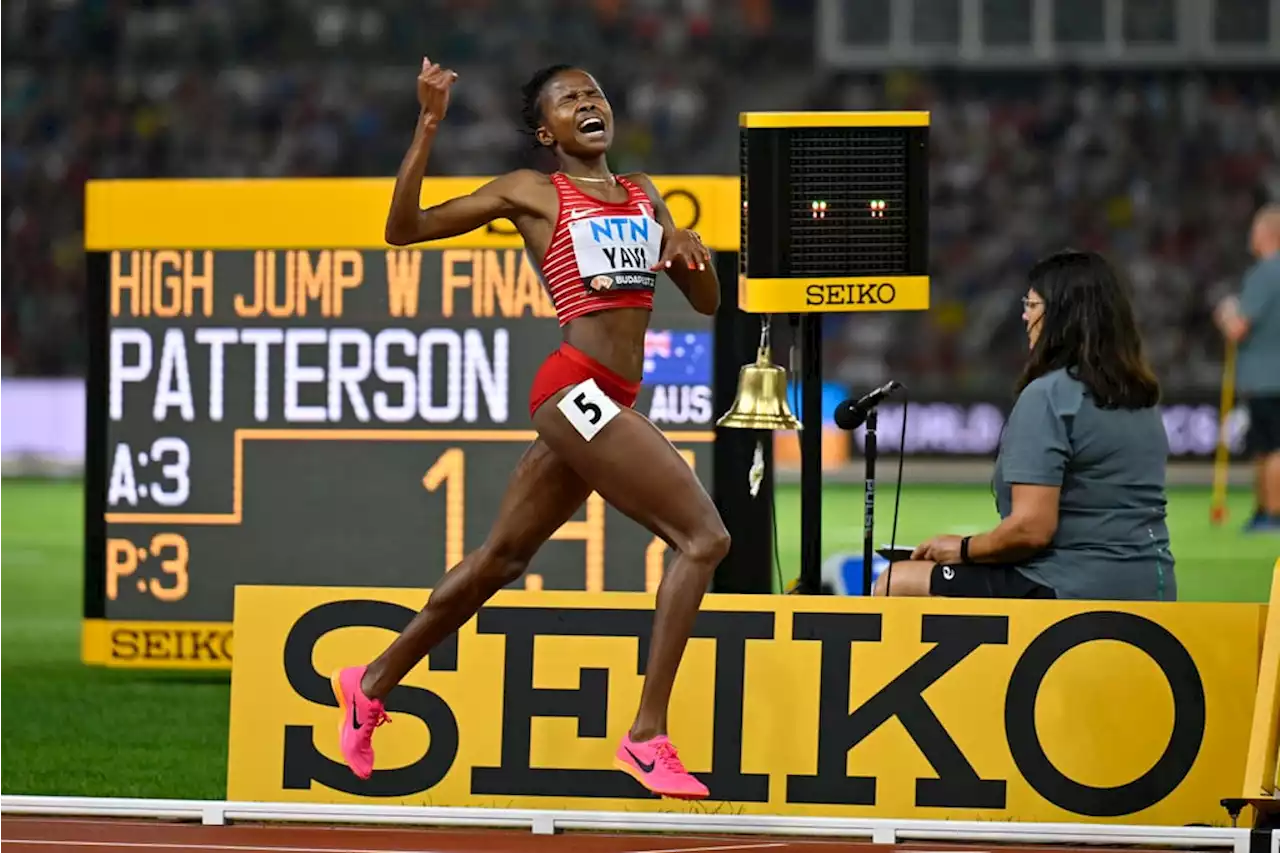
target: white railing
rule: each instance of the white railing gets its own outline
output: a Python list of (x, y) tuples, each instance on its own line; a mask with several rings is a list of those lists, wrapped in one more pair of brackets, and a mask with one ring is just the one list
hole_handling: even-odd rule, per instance
[[(0, 795), (0, 814), (60, 817), (139, 818), (199, 821), (206, 825), (221, 825), (237, 821), (292, 823), (336, 823), (373, 825), (526, 828), (540, 835), (565, 830), (628, 832), (668, 832), (722, 834), (743, 834), (863, 839), (885, 844), (913, 841), (1083, 845), (1156, 845), (1177, 848), (1229, 848), (1235, 853), (1249, 853), (1250, 830), (1241, 828), (1138, 826), (1074, 823), (1010, 823), (973, 821), (868, 819), (683, 813), (415, 807), (407, 806), (128, 799)], [(1273, 832), (1273, 850), (1280, 834)]]

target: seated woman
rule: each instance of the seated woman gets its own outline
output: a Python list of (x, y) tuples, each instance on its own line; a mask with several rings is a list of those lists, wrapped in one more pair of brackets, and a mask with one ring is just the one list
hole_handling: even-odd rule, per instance
[(1030, 344), (1028, 361), (1017, 386), (1020, 392), (1002, 435), (993, 480), (999, 524), (990, 531), (971, 536), (939, 535), (916, 547), (911, 560), (894, 563), (881, 574), (874, 589), (877, 595), (1152, 600), (1176, 601), (1176, 582), (1166, 520), (1165, 468), (1168, 454), (1167, 435), (1157, 406), (1160, 386), (1144, 358), (1131, 303), (1111, 266), (1095, 252), (1063, 251), (1042, 260), (1031, 269), (1023, 316)]

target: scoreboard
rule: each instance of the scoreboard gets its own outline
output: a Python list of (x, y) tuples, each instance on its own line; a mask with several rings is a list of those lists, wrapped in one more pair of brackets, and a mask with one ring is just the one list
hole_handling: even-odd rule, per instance
[[(233, 590), (239, 583), (427, 587), (484, 540), (515, 464), (535, 436), (526, 406), (534, 373), (562, 338), (551, 303), (508, 222), (421, 250), (388, 248), (380, 237), (390, 181), (96, 181), (88, 187), (86, 223), (93, 355), (89, 376), (85, 596), (82, 656), (85, 662), (124, 666), (229, 667)], [(672, 282), (661, 278), (646, 346), (645, 383), (636, 407), (660, 426), (709, 488), (713, 432), (711, 319), (692, 311)], [(668, 558), (665, 544), (594, 495), (535, 557), (522, 589), (653, 590)], [(735, 251), (736, 220), (717, 222), (717, 213), (735, 213), (736, 181), (716, 177), (657, 180), (680, 224), (696, 227), (714, 250)], [(426, 181), (423, 204), (467, 191), (481, 179)]]
[(793, 313), (921, 310), (929, 308), (928, 245), (928, 162), (929, 112), (920, 111), (762, 113), (740, 113), (741, 231), (739, 306), (749, 313)]

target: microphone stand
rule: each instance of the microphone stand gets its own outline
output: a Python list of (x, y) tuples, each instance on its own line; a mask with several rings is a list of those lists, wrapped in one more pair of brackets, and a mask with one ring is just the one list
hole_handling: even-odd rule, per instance
[(876, 437), (878, 413), (876, 408), (872, 408), (867, 415), (864, 448), (865, 469), (864, 502), (863, 573), (862, 592), (864, 596), (870, 596), (872, 591), (872, 574), (875, 489), (875, 467), (877, 448)]
[[(865, 477), (864, 482), (864, 518), (862, 594), (870, 597), (873, 587), (872, 574), (875, 495), (875, 469), (877, 450), (878, 405), (889, 395), (903, 386), (896, 381), (892, 381), (857, 400), (847, 400), (838, 406), (835, 413), (835, 421), (839, 428), (851, 431), (865, 424), (864, 443)], [(903, 446), (905, 447), (906, 412), (904, 403), (903, 420)], [(898, 493), (900, 497), (902, 452), (899, 461)], [(897, 504), (895, 501), (894, 532), (896, 538), (897, 516)]]

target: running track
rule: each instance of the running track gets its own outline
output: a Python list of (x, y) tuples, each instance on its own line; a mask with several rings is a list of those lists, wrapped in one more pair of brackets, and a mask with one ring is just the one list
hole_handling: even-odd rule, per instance
[[(909, 853), (977, 851), (973, 846), (931, 845), (875, 845), (860, 841), (831, 839), (799, 840), (777, 837), (735, 837), (646, 834), (571, 833), (552, 836), (534, 834), (526, 830), (449, 830), (236, 824), (232, 826), (212, 826), (154, 821), (31, 818), (13, 816), (0, 820), (0, 840), (6, 853), (220, 853), (833, 853)], [(1076, 853), (1072, 847), (999, 847), (1000, 853)], [(1124, 853), (1151, 853), (1128, 847)]]

